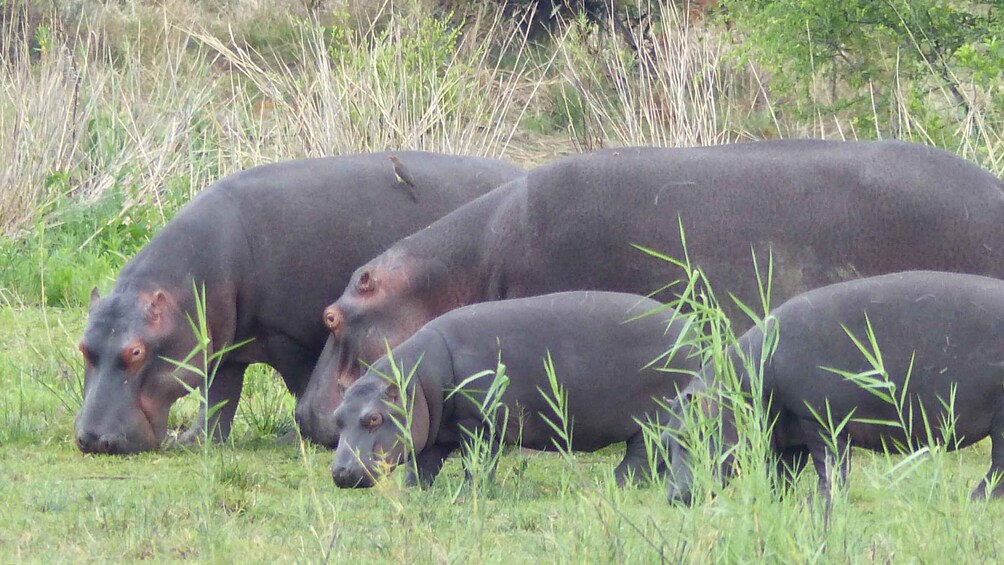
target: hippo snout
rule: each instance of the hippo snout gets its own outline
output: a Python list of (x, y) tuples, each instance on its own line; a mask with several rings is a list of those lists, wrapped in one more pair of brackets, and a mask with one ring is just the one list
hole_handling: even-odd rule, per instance
[(342, 488), (368, 488), (372, 487), (374, 483), (372, 478), (369, 474), (362, 472), (357, 468), (338, 466), (332, 468), (332, 478), (337, 487)]
[(84, 453), (107, 454), (126, 454), (133, 453), (137, 451), (128, 441), (124, 433), (96, 433), (91, 431), (83, 430), (77, 432), (76, 439), (76, 443), (79, 449)]

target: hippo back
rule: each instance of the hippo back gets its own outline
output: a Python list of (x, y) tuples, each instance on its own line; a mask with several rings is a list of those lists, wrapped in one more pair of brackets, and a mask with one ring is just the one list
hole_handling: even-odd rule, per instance
[(773, 290), (775, 303), (812, 288), (858, 277), (910, 269), (926, 269), (999, 275), (1004, 195), (1001, 181), (977, 166), (937, 149), (898, 142), (847, 143), (801, 140), (680, 149), (635, 148), (611, 150), (569, 158), (532, 171), (525, 179), (525, 189), (508, 200), (489, 229), (486, 254), (499, 296), (524, 296), (559, 290), (591, 288), (648, 294), (681, 277), (680, 270), (631, 247), (640, 245), (682, 260), (685, 256), (679, 228), (683, 225), (690, 262), (704, 271), (731, 318), (740, 329), (750, 325), (726, 297), (730, 291), (747, 305), (759, 305), (753, 252), (763, 275), (771, 257), (774, 265)]

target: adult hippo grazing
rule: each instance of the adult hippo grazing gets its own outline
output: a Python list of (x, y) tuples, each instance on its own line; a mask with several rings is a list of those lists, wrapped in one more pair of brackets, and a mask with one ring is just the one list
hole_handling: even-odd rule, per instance
[[(503, 442), (540, 450), (554, 449), (559, 438), (547, 420), (559, 421), (547, 398), (553, 398), (544, 362), (550, 356), (557, 381), (566, 392), (573, 450), (593, 451), (618, 442), (627, 442), (626, 455), (615, 471), (618, 482), (650, 471), (640, 421), (659, 419), (665, 400), (675, 397), (700, 367), (699, 359), (681, 337), (685, 322), (658, 302), (635, 295), (603, 292), (570, 292), (467, 306), (433, 320), (391, 352), (393, 359), (406, 373), (417, 366), (404, 395), (392, 379), (391, 360), (385, 356), (346, 392), (344, 404), (333, 415), (343, 433), (332, 464), (332, 477), (339, 487), (369, 487), (382, 468), (395, 466), (413, 454), (407, 452), (407, 441), (400, 437), (403, 397), (414, 407), (410, 431), (418, 477), (410, 473), (409, 482), (432, 483), (446, 457), (468, 438), (462, 430), (476, 433), (487, 426), (481, 405), (500, 361), (510, 380), (500, 399), (507, 410), (495, 414), (499, 431), (508, 413)], [(468, 384), (464, 384), (472, 374), (490, 373)], [(631, 319), (652, 311), (656, 313), (637, 319)]]
[[(300, 422), (313, 417), (312, 436), (332, 446), (338, 441), (330, 415), (340, 402), (345, 387), (361, 375), (360, 362), (373, 362), (383, 353), (385, 339), (395, 346), (436, 315), (466, 304), (567, 290), (596, 289), (647, 294), (683, 277), (680, 268), (640, 252), (633, 243), (679, 258), (684, 257), (677, 217), (686, 229), (687, 253), (692, 263), (703, 270), (726, 307), (730, 307), (727, 290), (749, 305), (759, 304), (751, 251), (766, 265), (769, 249), (774, 257), (773, 298), (782, 300), (809, 289), (852, 278), (912, 269), (928, 269), (998, 275), (1004, 273), (1004, 183), (975, 165), (937, 149), (898, 142), (849, 143), (800, 140), (679, 149), (618, 149), (571, 157), (537, 169), (463, 207), (393, 247), (358, 270), (342, 296), (324, 314), (332, 333), (298, 409)], [(729, 311), (735, 328), (744, 329), (750, 324), (735, 307)], [(659, 297), (669, 301), (676, 284)]]
[[(819, 475), (818, 488), (828, 498), (833, 467), (839, 467), (837, 480), (844, 481), (850, 465), (850, 446), (880, 451), (886, 448), (910, 450), (928, 444), (928, 422), (933, 440), (951, 449), (965, 447), (990, 435), (992, 442), (992, 463), (986, 478), (972, 493), (974, 498), (984, 498), (991, 478), (1004, 476), (1004, 282), (981, 276), (922, 271), (914, 271), (846, 282), (807, 292), (781, 305), (772, 313), (767, 334), (775, 336), (776, 350), (763, 361), (764, 330), (758, 326), (745, 333), (728, 355), (744, 391), (749, 392), (753, 377), (747, 367), (758, 367), (763, 359), (762, 393), (768, 421), (774, 421), (771, 446), (785, 465), (779, 471), (795, 473), (811, 459)], [(679, 403), (704, 398), (698, 407), (707, 414), (722, 414), (721, 450), (727, 450), (738, 441), (734, 414), (719, 397), (714, 365), (709, 364), (680, 396)], [(675, 418), (663, 440), (669, 444), (672, 474), (668, 495), (671, 500), (689, 501), (693, 490), (690, 453), (678, 439), (682, 420)], [(852, 335), (873, 356), (868, 335), (871, 326), (890, 385), (875, 386), (883, 378), (872, 373), (857, 377), (876, 368), (848, 335)], [(839, 423), (849, 419), (847, 425), (835, 435), (835, 450), (828, 441), (833, 435), (816, 416)], [(955, 421), (953, 436), (946, 437), (942, 422)], [(996, 498), (1004, 494), (1004, 485), (998, 485), (991, 494)], [(898, 410), (892, 399), (902, 404)]]
[[(184, 360), (196, 345), (188, 319), (195, 316), (193, 285), (204, 286), (208, 304), (207, 317), (213, 350), (254, 338), (250, 344), (224, 356), (207, 396), (211, 405), (226, 401), (215, 417), (216, 437), (226, 437), (230, 429), (248, 364), (262, 361), (278, 369), (291, 393), (300, 396), (327, 335), (318, 313), (341, 292), (354, 269), (399, 239), (496, 186), (523, 174), (522, 170), (496, 160), (403, 151), (396, 156), (408, 164), (418, 201), (399, 189), (392, 163), (386, 153), (322, 158), (261, 166), (224, 178), (194, 198), (122, 270), (112, 292), (102, 299), (93, 293), (89, 319), (80, 347), (86, 361), (84, 403), (76, 421), (76, 442), (83, 452), (128, 453), (156, 449), (165, 436), (169, 408), (187, 390), (174, 376), (195, 388), (201, 380), (193, 373), (177, 370), (165, 358)], [(197, 423), (187, 434), (190, 438), (200, 431)]]

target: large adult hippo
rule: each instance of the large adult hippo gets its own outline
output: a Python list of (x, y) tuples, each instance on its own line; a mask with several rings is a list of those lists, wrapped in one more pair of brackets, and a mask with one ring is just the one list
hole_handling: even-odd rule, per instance
[[(408, 167), (417, 201), (401, 188), (388, 153), (375, 153), (304, 160), (257, 167), (219, 180), (192, 200), (123, 268), (111, 293), (102, 299), (93, 293), (88, 323), (80, 347), (86, 363), (84, 401), (76, 422), (76, 442), (83, 452), (128, 453), (156, 449), (165, 436), (168, 412), (172, 404), (187, 391), (175, 376), (194, 388), (200, 381), (193, 372), (179, 371), (164, 358), (184, 360), (196, 344), (187, 318), (196, 316), (193, 284), (205, 287), (212, 351), (249, 339), (253, 342), (223, 357), (207, 397), (211, 405), (226, 401), (215, 417), (216, 437), (225, 437), (230, 430), (248, 364), (262, 361), (278, 369), (291, 393), (300, 396), (327, 335), (319, 313), (344, 288), (353, 270), (405, 235), (423, 227), (462, 204), (525, 172), (498, 160), (403, 151), (396, 156)], [(188, 435), (199, 432), (202, 416)]]
[[(383, 357), (346, 392), (345, 401), (333, 416), (343, 431), (332, 465), (332, 477), (339, 487), (369, 487), (382, 468), (391, 468), (414, 455), (418, 476), (409, 473), (409, 482), (432, 483), (447, 456), (468, 438), (462, 430), (475, 433), (486, 428), (486, 418), (495, 418), (498, 431), (509, 416), (501, 442), (541, 450), (552, 450), (563, 441), (548, 421), (561, 422), (548, 401), (554, 398), (544, 362), (550, 357), (557, 382), (565, 392), (572, 450), (593, 451), (615, 443), (626, 442), (626, 455), (615, 471), (618, 482), (650, 472), (640, 420), (665, 421), (663, 408), (701, 367), (699, 357), (681, 334), (687, 325), (671, 308), (637, 295), (601, 292), (569, 292), (467, 306), (447, 313), (430, 322), (391, 353), (404, 375), (416, 366), (404, 396), (392, 377), (391, 358)], [(486, 416), (481, 406), (500, 362), (509, 380), (499, 402), (507, 409)], [(410, 430), (414, 453), (408, 452), (401, 434), (403, 397), (414, 407)], [(485, 374), (471, 383), (470, 376)]]
[[(762, 393), (768, 421), (774, 422), (770, 445), (787, 473), (797, 472), (810, 458), (818, 473), (818, 491), (828, 498), (833, 468), (838, 468), (838, 481), (844, 481), (850, 465), (850, 446), (880, 451), (886, 448), (908, 450), (927, 445), (930, 439), (951, 449), (965, 447), (988, 436), (992, 438), (991, 465), (985, 480), (971, 493), (975, 499), (985, 497), (991, 479), (1004, 477), (1004, 281), (980, 276), (916, 270), (845, 282), (803, 293), (775, 309), (768, 319), (770, 339), (765, 341), (763, 327), (754, 327), (744, 334), (727, 355), (745, 392), (750, 392), (753, 378), (762, 378)], [(679, 395), (681, 404), (703, 398), (696, 408), (706, 415), (722, 415), (721, 453), (739, 441), (733, 410), (721, 399), (713, 363)], [(666, 436), (673, 474), (668, 493), (670, 500), (690, 501), (693, 488), (691, 455), (678, 434), (684, 429), (683, 418), (675, 418)], [(859, 347), (872, 354), (868, 327), (876, 338), (889, 385), (879, 385), (884, 378), (869, 372), (876, 368)], [(838, 423), (848, 420), (846, 427), (833, 435), (816, 416)], [(943, 423), (954, 421), (954, 434), (946, 438)], [(1004, 484), (998, 484), (991, 493), (995, 498), (1004, 495)], [(763, 360), (764, 345), (777, 347)], [(760, 376), (750, 373), (764, 361)], [(828, 440), (834, 437), (838, 457)]]
[[(373, 362), (384, 352), (384, 339), (396, 346), (439, 313), (467, 304), (567, 290), (592, 289), (648, 294), (683, 276), (681, 268), (638, 251), (633, 243), (683, 259), (679, 219), (683, 223), (690, 262), (703, 270), (727, 309), (729, 291), (751, 307), (759, 304), (751, 250), (756, 252), (761, 267), (774, 254), (773, 298), (783, 300), (806, 290), (847, 279), (910, 269), (927, 269), (998, 275), (1004, 272), (1004, 183), (981, 168), (938, 149), (899, 142), (850, 143), (804, 140), (763, 142), (682, 149), (639, 148), (610, 150), (567, 158), (542, 167), (474, 201), (402, 241), (357, 270), (342, 296), (324, 314), (332, 333), (299, 407), (300, 422), (313, 417), (312, 436), (334, 446), (338, 433), (330, 419), (347, 385), (360, 376), (360, 362)], [(750, 325), (736, 307), (728, 310), (735, 328), (743, 330)], [(679, 284), (670, 286), (660, 297), (669, 300)]]

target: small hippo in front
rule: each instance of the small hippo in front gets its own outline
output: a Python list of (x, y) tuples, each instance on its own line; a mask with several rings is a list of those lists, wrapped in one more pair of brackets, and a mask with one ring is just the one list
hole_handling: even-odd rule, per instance
[[(417, 366), (404, 394), (387, 376), (392, 374), (391, 360), (385, 355), (346, 391), (345, 399), (333, 418), (342, 435), (332, 464), (333, 481), (341, 488), (370, 487), (380, 472), (412, 458), (400, 433), (403, 396), (412, 406), (411, 437), (416, 465), (409, 472), (408, 483), (431, 484), (447, 456), (466, 441), (464, 430), (475, 431), (487, 427), (478, 403), (483, 403), (491, 375), (478, 379), (468, 386), (464, 382), (477, 373), (494, 371), (501, 361), (510, 380), (500, 399), (509, 416), (502, 442), (539, 450), (553, 450), (558, 436), (545, 419), (560, 422), (546, 398), (553, 398), (544, 362), (550, 354), (558, 384), (566, 391), (573, 451), (593, 451), (618, 442), (627, 443), (626, 455), (615, 471), (618, 482), (650, 472), (640, 421), (660, 420), (666, 400), (674, 397), (701, 367), (692, 347), (683, 341), (684, 321), (674, 311), (653, 300), (630, 294), (599, 292), (570, 292), (465, 306), (433, 320), (392, 351), (392, 358), (406, 373)], [(498, 429), (502, 429), (505, 410), (498, 411)], [(461, 386), (464, 393), (450, 394)]]
[[(811, 460), (817, 472), (819, 493), (829, 501), (832, 469), (838, 468), (836, 480), (844, 482), (850, 466), (850, 445), (882, 452), (886, 447), (906, 452), (929, 443), (924, 414), (935, 441), (953, 449), (965, 447), (990, 435), (992, 443), (991, 469), (972, 493), (972, 498), (984, 498), (993, 479), (1004, 476), (1004, 281), (980, 276), (926, 271), (910, 271), (840, 283), (801, 294), (775, 309), (767, 319), (767, 336), (776, 335), (776, 350), (764, 361), (762, 395), (772, 427), (771, 448), (778, 457), (778, 471), (788, 480)], [(722, 417), (720, 454), (739, 441), (734, 414), (722, 400), (714, 366), (708, 363), (674, 403), (701, 402), (696, 408), (707, 415)], [(663, 440), (669, 447), (671, 475), (668, 496), (671, 501), (690, 502), (692, 495), (691, 455), (678, 439), (683, 426), (676, 410)], [(761, 324), (745, 333), (727, 354), (745, 393), (752, 389), (749, 368), (760, 366), (765, 333)], [(872, 356), (868, 326), (874, 334), (888, 380), (888, 386), (857, 376), (875, 369), (849, 334)], [(837, 423), (849, 420), (836, 436), (836, 454), (828, 441), (831, 436), (815, 414)], [(905, 425), (885, 425), (902, 421), (890, 397), (901, 400)], [(954, 420), (954, 433), (947, 437), (941, 423)], [(1004, 485), (996, 485), (990, 496), (1004, 496)], [(732, 462), (727, 460), (721, 476), (728, 476)]]

